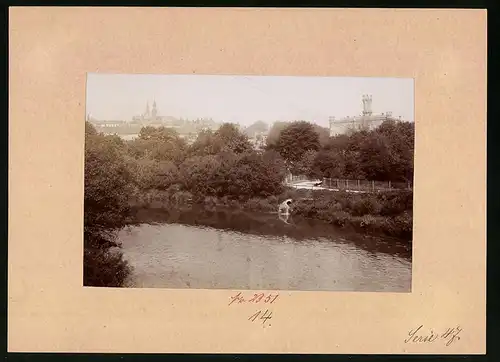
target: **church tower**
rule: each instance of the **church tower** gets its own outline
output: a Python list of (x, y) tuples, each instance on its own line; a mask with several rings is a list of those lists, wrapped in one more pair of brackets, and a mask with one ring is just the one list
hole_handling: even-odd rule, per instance
[(150, 116), (149, 101), (148, 103), (147, 101), (146, 110), (144, 116), (147, 120), (148, 118), (149, 120)]
[(156, 120), (157, 116), (157, 112), (156, 101), (154, 100), (152, 108), (151, 118), (154, 120)]

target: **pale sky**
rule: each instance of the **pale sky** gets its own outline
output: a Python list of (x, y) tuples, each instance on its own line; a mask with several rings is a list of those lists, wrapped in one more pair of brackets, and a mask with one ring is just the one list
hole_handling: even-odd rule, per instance
[(133, 116), (143, 113), (149, 100), (150, 108), (155, 99), (159, 115), (190, 119), (201, 118), (212, 118), (218, 122), (233, 122), (247, 126), (258, 120), (271, 123), (280, 120), (284, 121), (305, 120), (327, 127), (329, 116), (342, 117), (360, 115), (362, 110), (361, 98), (363, 94), (372, 94), (372, 109), (374, 113), (384, 113), (391, 110), (394, 117), (401, 116), (403, 120), (414, 122), (414, 84), (411, 78), (313, 77), (267, 76), (174, 75), (118, 74), (105, 74), (89, 73), (87, 79), (87, 95), (86, 112), (96, 119), (103, 120), (131, 120)]

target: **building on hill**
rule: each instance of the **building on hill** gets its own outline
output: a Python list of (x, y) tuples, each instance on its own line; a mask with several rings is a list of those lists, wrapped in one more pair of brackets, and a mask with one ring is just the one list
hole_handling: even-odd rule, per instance
[(145, 112), (139, 115), (132, 117), (132, 124), (137, 124), (143, 127), (147, 126), (160, 127), (162, 126), (167, 127), (178, 128), (179, 126), (176, 118), (171, 116), (160, 116), (158, 110), (157, 105), (154, 99), (151, 110), (147, 101), (146, 105)]
[(203, 130), (217, 130), (220, 125), (211, 118), (199, 118), (195, 120), (180, 119), (170, 116), (161, 116), (157, 107), (156, 101), (153, 101), (151, 109), (147, 101), (145, 110), (142, 114), (132, 117), (132, 121), (116, 120), (98, 120), (88, 115), (86, 120), (94, 125), (97, 131), (106, 134), (114, 134), (128, 138), (137, 136), (143, 127), (160, 127), (173, 128), (182, 136), (190, 140)]
[(170, 116), (164, 116), (160, 115), (156, 102), (154, 99), (151, 110), (147, 101), (146, 105), (145, 112), (140, 115), (134, 116), (131, 123), (140, 125), (142, 127), (148, 126), (174, 128), (181, 134), (187, 135), (193, 133), (197, 133), (206, 129), (216, 130), (219, 125), (210, 118), (201, 118), (194, 120), (180, 119)]
[(368, 130), (374, 129), (381, 125), (385, 121), (391, 120), (394, 121), (400, 121), (402, 117), (396, 118), (392, 116), (392, 112), (388, 112), (379, 114), (373, 114), (372, 109), (372, 95), (363, 95), (362, 98), (363, 110), (360, 116), (349, 117), (349, 116), (339, 119), (335, 119), (335, 117), (330, 117), (329, 121), (330, 125), (330, 136), (334, 136), (348, 133), (353, 131)]

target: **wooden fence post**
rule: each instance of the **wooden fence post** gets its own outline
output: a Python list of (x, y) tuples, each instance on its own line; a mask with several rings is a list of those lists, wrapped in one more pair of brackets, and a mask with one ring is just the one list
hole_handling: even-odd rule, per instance
[(389, 181), (389, 190), (391, 190), (391, 181)]

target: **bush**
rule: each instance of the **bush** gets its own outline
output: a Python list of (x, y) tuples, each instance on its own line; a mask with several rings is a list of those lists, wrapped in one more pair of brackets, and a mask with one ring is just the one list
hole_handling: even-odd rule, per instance
[(128, 263), (128, 262), (123, 259), (122, 253), (118, 250), (85, 248), (84, 251), (84, 286), (107, 287), (123, 287), (132, 269)]
[(352, 199), (350, 203), (349, 208), (354, 216), (375, 215), (379, 215), (381, 211), (383, 206), (381, 202), (371, 195), (366, 194), (361, 197), (356, 197)]
[(123, 157), (124, 145), (122, 141), (112, 136), (105, 136), (96, 132), (92, 125), (86, 123), (85, 154), (84, 205), (84, 286), (122, 286), (130, 270), (129, 266), (123, 259), (119, 248), (110, 253), (110, 249), (117, 246), (114, 240), (115, 232), (126, 225), (130, 216), (129, 197), (133, 191), (131, 174), (128, 166)]
[(253, 197), (266, 197), (280, 193), (283, 189), (284, 169), (280, 159), (274, 158), (269, 154), (260, 155), (255, 153), (248, 153), (238, 154), (227, 152), (214, 156), (197, 156), (187, 159), (180, 167), (180, 172), (183, 188), (193, 194), (198, 202), (208, 196), (237, 198), (243, 202)]
[(249, 210), (265, 212), (275, 211), (277, 206), (276, 206), (272, 203), (269, 202), (269, 199), (255, 198), (251, 198), (244, 204), (244, 208)]
[(170, 198), (175, 205), (184, 205), (189, 204), (192, 200), (193, 196), (190, 192), (184, 191), (177, 191)]

